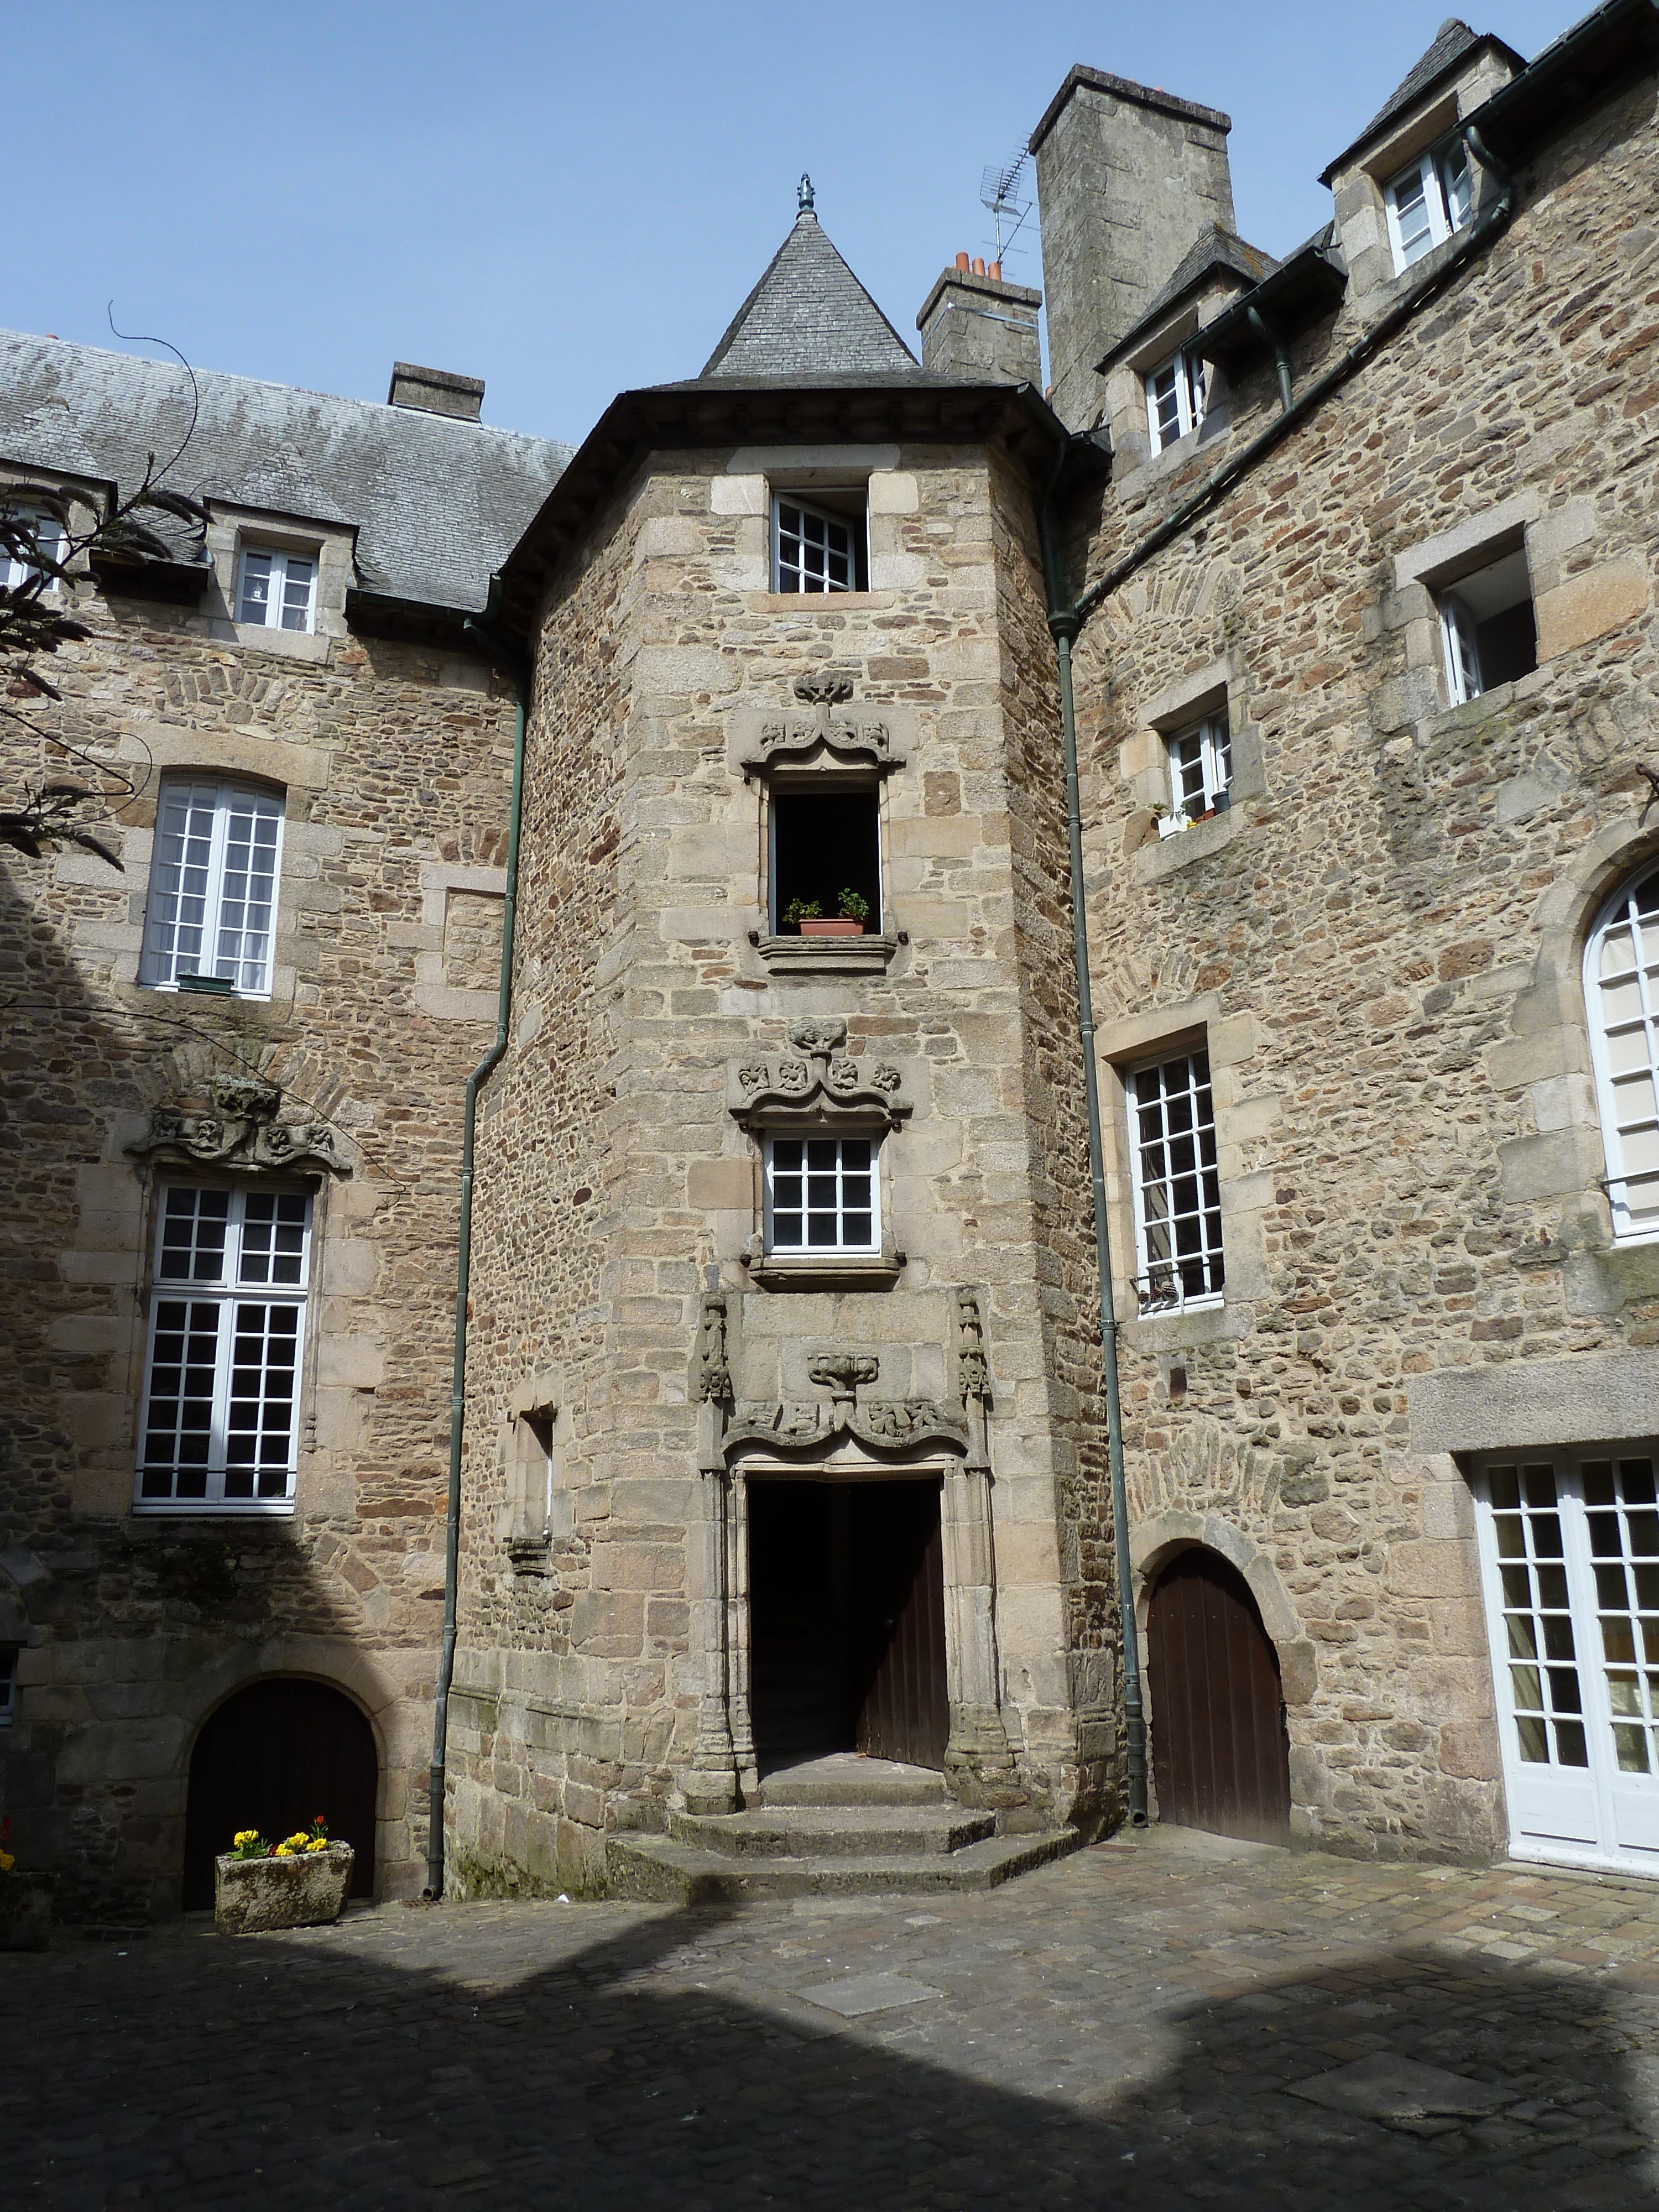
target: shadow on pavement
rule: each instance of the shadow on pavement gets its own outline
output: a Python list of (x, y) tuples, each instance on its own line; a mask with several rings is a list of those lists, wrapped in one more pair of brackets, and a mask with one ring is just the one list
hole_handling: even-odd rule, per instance
[[(1634, 2073), (1635, 2000), (1589, 1979), (1400, 1952), (1164, 2014), (1109, 1979), (1064, 2063), (1065, 2087), (1041, 2095), (996, 2085), (997, 2054), (982, 2033), (971, 2055), (936, 1999), (852, 2027), (799, 2001), (687, 1987), (687, 1972), (730, 1974), (720, 1952), (738, 1933), (731, 1912), (658, 1913), (584, 1945), (581, 1909), (525, 1927), (526, 1962), (544, 1948), (555, 1960), (487, 1995), (460, 1978), (505, 1970), (471, 1948), (466, 1907), (280, 1938), (226, 1940), (192, 1928), (117, 1954), (79, 1947), (0, 1964), (10, 2049), (0, 2077), (0, 2162), (8, 2207), (249, 2206), (673, 2207), (679, 2212), (775, 2204), (811, 2212), (882, 2212), (889, 2207), (1160, 2206), (1169, 2200), (1359, 2212), (1404, 2205), (1548, 2212), (1652, 2204)], [(1330, 2109), (1291, 2091), (1322, 2074), (1361, 2109)], [(1007, 2070), (1038, 2033), (1053, 2050), (1053, 2021), (1028, 2030), (1010, 2006)], [(772, 1970), (802, 1988), (824, 1975), (805, 1956)], [(898, 2020), (927, 2051), (880, 2046)], [(763, 1932), (749, 1921), (739, 1956), (762, 1956)]]

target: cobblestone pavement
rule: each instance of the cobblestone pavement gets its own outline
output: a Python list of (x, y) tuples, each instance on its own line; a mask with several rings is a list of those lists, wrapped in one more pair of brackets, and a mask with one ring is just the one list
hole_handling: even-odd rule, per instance
[(17, 2207), (512, 2207), (846, 2208), (1222, 2205), (1512, 2208), (1517, 2212), (1659, 2205), (1659, 1889), (1537, 1871), (1382, 1867), (1233, 1846), (1170, 1831), (1087, 1851), (988, 1895), (939, 1900), (818, 1899), (716, 1911), (533, 1902), (355, 1910), (336, 1928), (229, 1940), (198, 1919), (113, 1944), (60, 1936), (45, 1956), (1, 1958), (0, 2205)]

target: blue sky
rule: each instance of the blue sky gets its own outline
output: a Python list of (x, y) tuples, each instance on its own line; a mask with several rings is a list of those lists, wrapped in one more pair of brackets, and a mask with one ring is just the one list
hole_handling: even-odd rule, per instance
[[(86, 0), (7, 12), (8, 172), (15, 185), (0, 323), (107, 345), (106, 301), (122, 330), (165, 335), (198, 365), (380, 400), (394, 356), (485, 377), (487, 421), (578, 441), (616, 390), (695, 374), (793, 220), (796, 176), (811, 171), (825, 228), (907, 337), (930, 283), (958, 248), (983, 252), (989, 231), (978, 197), (981, 170), (1021, 146), (1073, 62), (1083, 61), (1227, 110), (1239, 228), (1255, 243), (1282, 253), (1328, 216), (1317, 173), (1367, 119), (1436, 33), (1443, 0), (1400, 0), (1386, 9), (1212, 0), (1093, 5), (850, 0), (817, 8), (615, 0), (606, 10), (510, 0), (167, 4), (152, 0)], [(1586, 9), (1565, 0), (1503, 0), (1503, 15), (1470, 19), (1532, 56)], [(1006, 273), (1039, 283), (1035, 252)]]

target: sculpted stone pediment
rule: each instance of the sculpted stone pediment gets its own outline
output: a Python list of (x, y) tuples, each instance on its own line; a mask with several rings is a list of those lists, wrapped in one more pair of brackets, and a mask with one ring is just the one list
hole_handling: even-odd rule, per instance
[(904, 755), (896, 749), (895, 711), (887, 708), (859, 710), (851, 707), (852, 678), (834, 670), (819, 670), (799, 677), (792, 687), (799, 708), (742, 710), (734, 731), (739, 763), (745, 774), (762, 774), (779, 766), (849, 765), (889, 772), (904, 765)]
[(913, 1110), (901, 1066), (883, 1059), (858, 1060), (845, 1054), (847, 1024), (843, 1018), (813, 1018), (792, 1022), (787, 1031), (789, 1050), (782, 1054), (755, 1052), (741, 1055), (728, 1066), (728, 1108), (741, 1127), (786, 1127), (797, 1122), (824, 1127), (842, 1119), (864, 1126), (897, 1127)]
[(786, 1454), (823, 1455), (849, 1441), (876, 1459), (905, 1454), (931, 1444), (964, 1452), (970, 1434), (964, 1410), (922, 1396), (893, 1399), (860, 1398), (860, 1389), (879, 1380), (879, 1355), (868, 1352), (816, 1352), (808, 1362), (809, 1381), (830, 1393), (829, 1401), (738, 1401), (725, 1432), (726, 1455), (747, 1443)]
[(208, 1086), (212, 1106), (207, 1110), (171, 1107), (155, 1107), (146, 1136), (125, 1148), (135, 1158), (168, 1157), (239, 1171), (278, 1172), (319, 1165), (338, 1174), (349, 1173), (349, 1163), (340, 1155), (331, 1127), (323, 1121), (284, 1121), (278, 1119), (283, 1097), (280, 1086), (257, 1077), (219, 1073)]

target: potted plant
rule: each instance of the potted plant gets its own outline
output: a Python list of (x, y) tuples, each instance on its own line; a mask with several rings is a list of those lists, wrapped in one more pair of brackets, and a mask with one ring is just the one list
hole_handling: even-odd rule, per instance
[(221, 1933), (247, 1933), (331, 1923), (340, 1916), (350, 1881), (356, 1854), (349, 1844), (329, 1837), (325, 1816), (318, 1814), (309, 1828), (270, 1846), (255, 1829), (237, 1832), (230, 1851), (216, 1858), (216, 1924)]
[(785, 926), (797, 926), (801, 935), (823, 938), (862, 936), (869, 914), (869, 902), (853, 889), (843, 889), (839, 896), (837, 915), (825, 917), (819, 902), (798, 899), (791, 901), (782, 917)]
[(57, 1876), (51, 1873), (17, 1870), (15, 1856), (8, 1847), (12, 1829), (9, 1816), (0, 1818), (0, 1950), (43, 1950), (47, 1948)]

